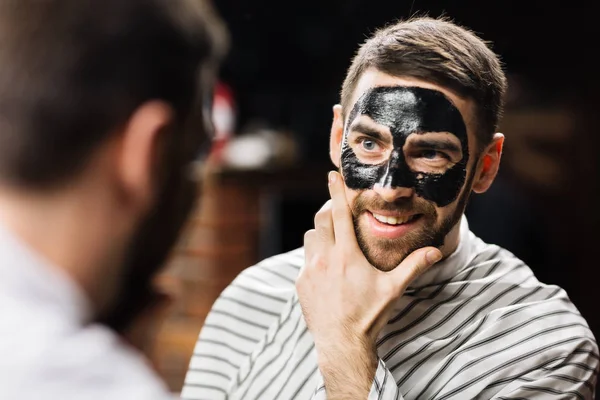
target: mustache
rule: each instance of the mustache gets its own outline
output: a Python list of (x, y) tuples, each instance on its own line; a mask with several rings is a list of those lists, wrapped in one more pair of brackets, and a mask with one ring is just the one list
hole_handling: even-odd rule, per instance
[(422, 199), (417, 199), (413, 197), (409, 198), (403, 198), (390, 202), (386, 201), (376, 194), (373, 196), (369, 196), (364, 192), (359, 194), (350, 207), (354, 216), (358, 216), (364, 212), (370, 210), (387, 211), (394, 212), (419, 214), (430, 215), (438, 215), (434, 205), (427, 201)]

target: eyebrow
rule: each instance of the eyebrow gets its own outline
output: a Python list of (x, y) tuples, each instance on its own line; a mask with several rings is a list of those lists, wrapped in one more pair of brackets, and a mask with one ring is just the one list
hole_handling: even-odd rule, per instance
[(389, 141), (389, 137), (388, 137), (379, 131), (374, 127), (372, 125), (366, 124), (362, 122), (358, 122), (350, 126), (349, 132), (358, 132), (366, 135), (383, 142)]
[(443, 140), (419, 139), (411, 140), (411, 145), (416, 147), (425, 148), (433, 150), (441, 150), (453, 152), (457, 153), (461, 153), (462, 151), (459, 146), (454, 143), (450, 141)]

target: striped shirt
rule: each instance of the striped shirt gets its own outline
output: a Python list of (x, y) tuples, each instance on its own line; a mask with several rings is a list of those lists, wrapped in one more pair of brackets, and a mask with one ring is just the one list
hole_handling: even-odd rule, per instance
[[(540, 283), (526, 265), (507, 250), (483, 242), (472, 233), (463, 216), (459, 246), (454, 253), (419, 277), (396, 303), (394, 316), (380, 334), (377, 344), (379, 362), (368, 400), (424, 399), (592, 399), (599, 367), (598, 346), (586, 322), (561, 288)], [(295, 280), (304, 262), (303, 248), (265, 260), (241, 273), (216, 301), (204, 324), (190, 364), (182, 394), (183, 399), (239, 399), (247, 400), (296, 399), (326, 399), (326, 393), (317, 364), (314, 343), (303, 318), (295, 290)]]

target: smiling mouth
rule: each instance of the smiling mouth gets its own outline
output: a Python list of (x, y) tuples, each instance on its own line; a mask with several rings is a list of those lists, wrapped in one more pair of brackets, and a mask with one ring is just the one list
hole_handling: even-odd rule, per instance
[(416, 214), (409, 216), (386, 216), (378, 214), (371, 212), (372, 216), (379, 222), (387, 225), (394, 226), (402, 225), (407, 224), (414, 221), (419, 218), (422, 214)]

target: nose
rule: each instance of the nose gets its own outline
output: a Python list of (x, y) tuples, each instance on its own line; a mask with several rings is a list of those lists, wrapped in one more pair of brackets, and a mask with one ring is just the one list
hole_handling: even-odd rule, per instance
[(374, 184), (373, 190), (385, 201), (390, 203), (395, 201), (401, 198), (406, 198), (411, 197), (414, 193), (414, 189), (406, 187), (393, 187), (390, 185), (383, 185), (380, 183)]

